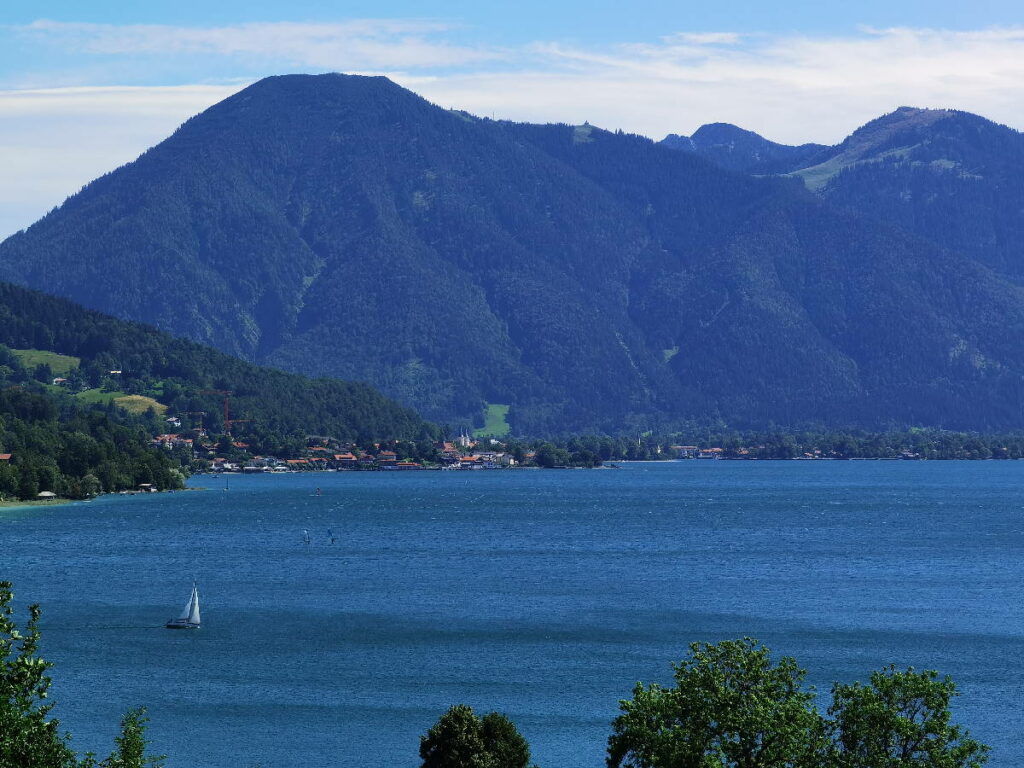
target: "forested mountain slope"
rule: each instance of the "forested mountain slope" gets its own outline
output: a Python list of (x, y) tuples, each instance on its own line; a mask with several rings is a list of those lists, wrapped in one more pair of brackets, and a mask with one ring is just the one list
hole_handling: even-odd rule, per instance
[(133, 163), (99, 179), (38, 223), (0, 245), (0, 276), (124, 317), (142, 320), (253, 360), (299, 371), (368, 381), (434, 419), (471, 419), (487, 403), (508, 403), (515, 432), (656, 428), (711, 416), (739, 425), (776, 423), (905, 424), (1005, 428), (1020, 425), (1024, 349), (1015, 341), (1024, 327), (1024, 293), (980, 264), (862, 215), (825, 205), (797, 179), (747, 177), (690, 153), (590, 127), (516, 125), (443, 110), (382, 78), (327, 75), (269, 77), (206, 111)]
[[(70, 403), (104, 398), (104, 390), (120, 394), (149, 396), (191, 425), (198, 420), (186, 414), (204, 412), (203, 424), (212, 431), (221, 432), (223, 396), (217, 391), (230, 391), (231, 417), (246, 420), (235, 428), (236, 434), (270, 445), (311, 434), (364, 441), (375, 440), (436, 438), (437, 430), (410, 410), (392, 402), (367, 385), (328, 379), (317, 380), (256, 366), (220, 352), (137, 323), (123, 321), (85, 309), (70, 302), (10, 284), (0, 283), (0, 345), (14, 349), (48, 350), (79, 359), (77, 367), (61, 376), (69, 379), (63, 387), (49, 387), (49, 394), (62, 395)], [(49, 384), (53, 373), (30, 371), (34, 378)], [(99, 390), (82, 392), (85, 398), (71, 396), (88, 386)], [(170, 431), (160, 419), (158, 428)]]

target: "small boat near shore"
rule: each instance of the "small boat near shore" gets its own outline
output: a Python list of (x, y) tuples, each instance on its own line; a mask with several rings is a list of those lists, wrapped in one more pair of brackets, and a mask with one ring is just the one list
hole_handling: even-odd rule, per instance
[(200, 626), (200, 616), (199, 599), (197, 587), (194, 583), (192, 591), (188, 602), (178, 618), (169, 620), (165, 626), (170, 629), (198, 629)]

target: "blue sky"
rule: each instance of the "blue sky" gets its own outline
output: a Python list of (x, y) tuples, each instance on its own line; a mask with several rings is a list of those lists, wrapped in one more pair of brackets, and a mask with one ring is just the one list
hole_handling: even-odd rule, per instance
[(689, 133), (705, 122), (731, 121), (782, 142), (836, 142), (865, 121), (902, 105), (962, 108), (1022, 129), (1024, 123), (1024, 19), (1019, 2), (785, 2), (578, 1), (530, 0), (493, 4), (456, 0), (440, 3), (353, 0), (342, 3), (219, 0), (215, 2), (30, 2), (7, 0), (0, 7), (0, 195), (0, 237), (26, 226), (95, 176), (126, 162), (170, 133), (183, 120), (260, 77), (287, 72), (339, 71), (384, 74), (439, 104), (508, 119), (596, 124), (660, 138), (668, 132)]

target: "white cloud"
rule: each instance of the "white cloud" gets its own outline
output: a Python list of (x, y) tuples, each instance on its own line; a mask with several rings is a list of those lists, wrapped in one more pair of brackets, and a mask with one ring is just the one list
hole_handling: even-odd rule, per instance
[(684, 35), (672, 35), (657, 43), (627, 44), (601, 50), (551, 43), (533, 45), (527, 64), (520, 72), (464, 72), (428, 79), (410, 76), (400, 80), (432, 100), (506, 118), (592, 123), (660, 137), (669, 132), (690, 133), (704, 122), (731, 121), (778, 141), (834, 143), (868, 120), (901, 105), (966, 109), (1015, 127), (1024, 126), (1024, 27), (962, 32), (906, 29), (866, 30), (844, 37), (789, 36), (744, 38), (741, 45), (703, 45)]
[(131, 160), (172, 132), (189, 117), (239, 90), (243, 85), (225, 86), (187, 86), (148, 88), (66, 88), (42, 90), (0, 91), (0, 167), (5, 168), (0, 180), (0, 237), (25, 227), (93, 179)]
[(687, 44), (702, 45), (736, 45), (742, 40), (743, 36), (737, 33), (729, 32), (706, 32), (702, 33), (682, 32), (669, 35), (663, 39), (667, 42), (678, 42)]
[[(82, 50), (130, 54), (257, 57), (312, 68), (386, 74), (438, 104), (500, 118), (546, 122), (590, 123), (660, 137), (669, 132), (689, 133), (707, 121), (733, 122), (778, 141), (835, 143), (864, 122), (901, 105), (962, 108), (1018, 128), (1024, 126), (1024, 27), (962, 31), (864, 28), (845, 36), (741, 36), (726, 32), (669, 34), (660, 40), (599, 48), (545, 41), (511, 51), (450, 45), (444, 38), (453, 28), (438, 22), (364, 21), (330, 25), (294, 24), (248, 24), (212, 29), (35, 23), (24, 34), (55, 37)], [(93, 177), (129, 159), (170, 133), (182, 120), (239, 88), (234, 85), (137, 88), (87, 88), (0, 92), (0, 162), (6, 171), (0, 184), (0, 233), (21, 227)], [(252, 75), (240, 66), (239, 77)]]

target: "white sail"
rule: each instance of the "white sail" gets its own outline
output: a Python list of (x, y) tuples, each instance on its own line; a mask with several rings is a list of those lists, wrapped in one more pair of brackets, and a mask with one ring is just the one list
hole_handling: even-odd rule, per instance
[(195, 593), (193, 590), (193, 594), (182, 610), (177, 620), (180, 621), (188, 621), (189, 619), (193, 603), (193, 597)]
[(200, 618), (199, 599), (197, 587), (194, 585), (188, 608), (188, 612), (186, 617), (188, 622), (198, 626), (200, 623)]

